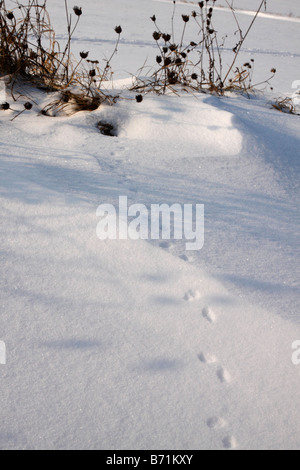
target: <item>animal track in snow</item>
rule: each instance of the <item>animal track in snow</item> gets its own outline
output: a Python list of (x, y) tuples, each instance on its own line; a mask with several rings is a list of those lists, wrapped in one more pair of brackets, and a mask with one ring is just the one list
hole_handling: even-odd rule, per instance
[(190, 302), (199, 299), (201, 296), (200, 292), (196, 290), (189, 290), (184, 296), (184, 300)]
[(173, 246), (173, 244), (167, 241), (162, 241), (159, 245), (161, 248), (166, 249), (171, 249)]
[(201, 353), (198, 355), (198, 359), (203, 363), (208, 364), (213, 364), (217, 362), (217, 358), (213, 355), (209, 353), (205, 354), (206, 353)]
[(223, 418), (219, 418), (215, 416), (216, 417), (209, 418), (206, 423), (207, 425), (210, 429), (214, 429), (216, 430), (221, 429), (225, 427), (227, 423), (226, 422)]
[(231, 381), (231, 377), (228, 371), (222, 367), (220, 367), (217, 372), (217, 376), (221, 383), (230, 383)]
[(216, 317), (213, 311), (208, 307), (204, 307), (202, 311), (202, 316), (210, 323), (215, 323), (216, 321)]
[(232, 449), (236, 449), (238, 444), (234, 436), (228, 436), (224, 438), (222, 442), (225, 449), (229, 450)]

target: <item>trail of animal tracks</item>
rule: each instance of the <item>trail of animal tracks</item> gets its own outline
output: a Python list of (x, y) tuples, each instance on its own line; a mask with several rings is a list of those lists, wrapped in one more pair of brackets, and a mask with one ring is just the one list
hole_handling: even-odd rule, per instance
[[(0, 225), (1, 259), (0, 282), (1, 301), (0, 338), (7, 346), (7, 364), (0, 367), (0, 449), (298, 449), (300, 444), (299, 366), (293, 365), (291, 344), (300, 337), (299, 310), (299, 117), (274, 112), (263, 95), (251, 100), (241, 97), (148, 96), (139, 106), (133, 101), (120, 100), (114, 107), (102, 107), (91, 113), (79, 113), (70, 117), (50, 118), (37, 114), (43, 95), (31, 90), (37, 106), (11, 123), (12, 112), (1, 114), (0, 159)], [(101, 204), (118, 205), (119, 196), (127, 196), (129, 204), (205, 204), (205, 244), (200, 252), (187, 252), (183, 241), (98, 240), (96, 209)], [(128, 65), (141, 66), (139, 40), (146, 47), (152, 31), (147, 19), (154, 13), (168, 21), (170, 5), (142, 0), (108, 2), (105, 11), (95, 11), (95, 2), (87, 0), (84, 9), (92, 20), (82, 22), (78, 37), (97, 37), (97, 20), (105, 39), (110, 40), (108, 23), (124, 25), (125, 39), (133, 42), (130, 46), (120, 44), (120, 61), (114, 86), (118, 89), (131, 82), (126, 73)], [(246, 47), (271, 52), (262, 59), (285, 69), (274, 84), (274, 89), (291, 93), (296, 67), (289, 57), (272, 54), (273, 46), (269, 19), (262, 18), (255, 37)], [(294, 54), (297, 33), (282, 21), (276, 35), (284, 39), (279, 49)], [(101, 136), (96, 125), (100, 120), (112, 123), (117, 130), (117, 137)], [(53, 0), (51, 14), (59, 26), (63, 14), (61, 2)], [(2, 100), (11, 98), (2, 88)], [(178, 6), (185, 13), (186, 6)]]

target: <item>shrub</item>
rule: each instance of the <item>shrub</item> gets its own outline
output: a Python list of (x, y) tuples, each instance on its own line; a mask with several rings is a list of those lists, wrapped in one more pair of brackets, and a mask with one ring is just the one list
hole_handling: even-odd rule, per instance
[(58, 91), (62, 93), (58, 99), (44, 110), (44, 114), (62, 109), (72, 102), (75, 110), (84, 109), (94, 110), (103, 102), (107, 101), (113, 103), (115, 99), (102, 91), (102, 82), (110, 78), (111, 70), (110, 62), (117, 50), (122, 29), (119, 25), (115, 30), (118, 37), (115, 48), (110, 59), (106, 61), (105, 67), (101, 71), (98, 61), (90, 60), (88, 52), (81, 52), (78, 60), (73, 57), (71, 51), (72, 39), (82, 15), (82, 8), (75, 6), (71, 15), (69, 11), (67, 0), (64, 0), (67, 22), (67, 41), (63, 48), (57, 41), (47, 9), (47, 0), (27, 0), (27, 4), (21, 3), (17, 0), (12, 1), (15, 6), (11, 11), (7, 7), (6, 0), (0, 0), (0, 76), (10, 76), (10, 82), (13, 83), (17, 80), (25, 80), (36, 86), (49, 91)]
[[(253, 59), (242, 66), (236, 67), (236, 63), (243, 45), (259, 13), (267, 1), (262, 0), (245, 34), (241, 28), (232, 5), (227, 2), (237, 25), (239, 38), (232, 51), (233, 57), (230, 66), (224, 70), (223, 57), (225, 38), (221, 39), (214, 26), (216, 0), (209, 0), (198, 2), (198, 8), (189, 15), (182, 15), (182, 31), (175, 36), (174, 25), (174, 20), (176, 12), (176, 1), (174, 0), (170, 32), (163, 32), (158, 25), (156, 15), (152, 15), (151, 19), (155, 27), (153, 37), (158, 49), (158, 54), (156, 58), (156, 69), (144, 79), (137, 78), (133, 88), (142, 92), (153, 91), (157, 93), (176, 92), (176, 86), (180, 86), (187, 91), (206, 91), (222, 95), (226, 91), (244, 91), (248, 92), (253, 89), (252, 80), (254, 63)], [(192, 23), (195, 27), (195, 41), (186, 41), (186, 30)], [(267, 83), (274, 75), (275, 69), (270, 78), (263, 83)], [(176, 37), (181, 39), (176, 42)]]

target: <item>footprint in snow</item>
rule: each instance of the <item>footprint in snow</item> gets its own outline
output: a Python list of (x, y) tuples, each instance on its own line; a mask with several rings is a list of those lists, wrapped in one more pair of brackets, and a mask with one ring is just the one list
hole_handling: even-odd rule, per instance
[(198, 359), (203, 363), (208, 364), (215, 364), (217, 362), (217, 358), (213, 355), (208, 353), (201, 353), (198, 355)]
[(202, 316), (210, 323), (215, 323), (216, 319), (216, 317), (213, 311), (208, 307), (204, 307), (202, 311)]
[(227, 425), (226, 421), (222, 418), (216, 417), (217, 416), (210, 418), (209, 418), (206, 423), (209, 428), (212, 429), (217, 430), (222, 429)]
[(184, 296), (184, 300), (190, 302), (199, 299), (201, 296), (200, 292), (196, 290), (189, 290)]
[(171, 249), (173, 246), (173, 244), (167, 241), (164, 241), (160, 243), (159, 246), (164, 249)]
[(220, 368), (219, 368), (217, 372), (217, 376), (221, 383), (225, 383), (224, 384), (232, 382), (231, 381), (231, 377), (228, 371), (222, 367)]
[(228, 436), (224, 438), (222, 442), (225, 449), (230, 450), (236, 449), (238, 445), (236, 440), (234, 436)]

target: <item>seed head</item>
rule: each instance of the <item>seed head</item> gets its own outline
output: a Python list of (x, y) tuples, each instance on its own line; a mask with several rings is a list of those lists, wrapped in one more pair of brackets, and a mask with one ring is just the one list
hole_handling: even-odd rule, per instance
[(165, 58), (164, 62), (164, 66), (168, 67), (170, 64), (171, 66), (172, 60), (168, 57), (166, 58)]
[(193, 40), (190, 44), (191, 47), (196, 47), (197, 45)]
[(32, 104), (30, 102), (26, 102), (24, 105), (25, 110), (31, 110), (32, 108)]
[(198, 75), (195, 73), (194, 72), (191, 76), (192, 80), (197, 80), (198, 79)]
[(197, 15), (196, 11), (193, 11), (191, 15), (194, 19), (195, 17), (196, 19)]
[(151, 19), (155, 24), (156, 20), (156, 16), (154, 14), (151, 18)]
[(168, 47), (163, 47), (163, 51), (166, 55), (168, 51)]
[(82, 14), (82, 8), (77, 6), (76, 5), (73, 9), (74, 12), (76, 16), (80, 17)]
[(171, 52), (175, 52), (177, 49), (177, 45), (173, 44), (169, 46), (169, 48)]
[(4, 102), (6, 103), (1, 104), (1, 110), (5, 111), (11, 108), (10, 107), (10, 106), (8, 102)]
[(275, 74), (277, 71), (275, 68), (272, 68), (271, 71), (271, 73)]
[(95, 69), (91, 69), (89, 72), (89, 76), (93, 78), (94, 77), (96, 76), (96, 70)]
[(88, 57), (89, 53), (90, 52), (80, 52), (80, 56), (82, 59), (86, 59)]
[(162, 57), (161, 56), (157, 56), (156, 59), (156, 61), (159, 65), (162, 61)]
[(115, 29), (115, 32), (120, 35), (122, 32), (122, 27), (121, 26), (117, 26)]
[(177, 83), (178, 79), (178, 77), (176, 73), (174, 72), (170, 72), (168, 75), (168, 80), (170, 85), (175, 85)]
[(11, 22), (14, 18), (14, 16), (13, 12), (9, 12), (7, 13), (7, 17)]
[(200, 1), (202, 2), (199, 2), (199, 6), (202, 10), (204, 7), (204, 1)]
[(137, 103), (141, 103), (143, 100), (143, 96), (141, 95), (137, 95), (136, 98)]
[(170, 34), (163, 34), (163, 36), (162, 36), (165, 42), (169, 42), (171, 38)]
[(187, 15), (182, 15), (182, 18), (185, 23), (189, 22), (190, 17)]
[(153, 33), (153, 37), (155, 41), (159, 41), (161, 37), (161, 33), (160, 33), (156, 31)]

